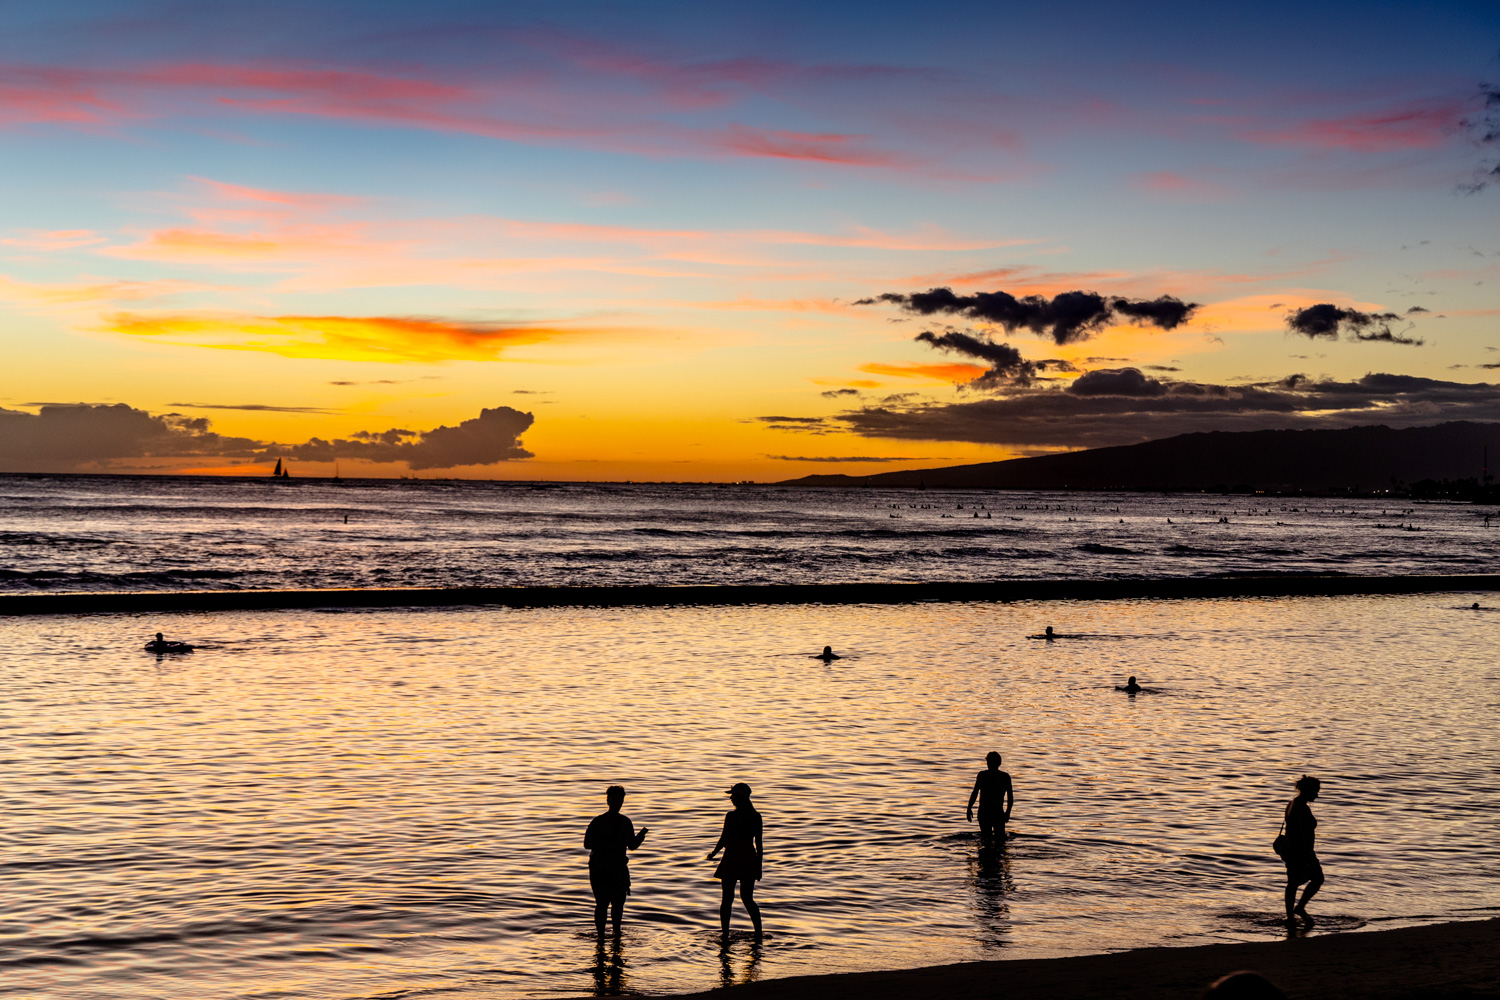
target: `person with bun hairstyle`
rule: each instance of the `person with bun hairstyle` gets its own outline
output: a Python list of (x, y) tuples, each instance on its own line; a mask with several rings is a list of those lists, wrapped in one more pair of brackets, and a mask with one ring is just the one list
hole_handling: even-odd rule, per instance
[[(1317, 822), (1310, 809), (1310, 803), (1318, 798), (1321, 784), (1319, 779), (1304, 774), (1295, 783), (1298, 793), (1286, 807), (1284, 844), (1282, 856), (1286, 866), (1287, 878), (1285, 893), (1286, 918), (1289, 924), (1299, 916), (1310, 923), (1312, 918), (1307, 914), (1306, 905), (1324, 884), (1324, 874), (1315, 851), (1315, 834)], [(1306, 886), (1298, 902), (1297, 890), (1304, 882)]]
[(739, 782), (727, 790), (735, 809), (727, 813), (719, 840), (707, 857), (711, 861), (722, 848), (724, 856), (712, 876), (722, 882), (722, 898), (720, 911), (721, 933), (728, 936), (736, 883), (740, 889), (740, 897), (751, 919), (756, 940), (762, 937), (762, 923), (760, 910), (754, 899), (754, 883), (762, 877), (763, 848), (761, 816), (751, 803), (752, 789), (747, 783)]

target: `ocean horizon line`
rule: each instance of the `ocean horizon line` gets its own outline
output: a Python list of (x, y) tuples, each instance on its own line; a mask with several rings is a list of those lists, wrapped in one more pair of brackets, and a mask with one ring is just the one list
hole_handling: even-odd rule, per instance
[(918, 603), (1010, 603), (1024, 601), (1158, 599), (1169, 600), (1250, 597), (1331, 596), (1500, 591), (1500, 574), (1459, 574), (1367, 576), (1294, 574), (1116, 579), (1013, 579), (977, 582), (855, 583), (764, 585), (485, 586), (388, 588), (347, 588), (150, 592), (89, 592), (0, 594), (0, 617), (213, 611), (489, 606), (514, 608), (897, 604)]

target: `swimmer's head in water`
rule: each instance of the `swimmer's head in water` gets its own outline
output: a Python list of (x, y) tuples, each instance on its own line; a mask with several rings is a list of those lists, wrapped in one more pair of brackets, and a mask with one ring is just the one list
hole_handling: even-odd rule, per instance
[(606, 799), (608, 804), (612, 807), (618, 808), (623, 802), (626, 796), (626, 791), (622, 786), (616, 785), (612, 785), (607, 788), (606, 793)]
[(1127, 678), (1127, 684), (1131, 685), (1135, 685), (1137, 680), (1136, 676), (1132, 675)]
[(822, 655), (828, 657), (833, 656), (831, 646), (825, 646), (823, 649)]
[(163, 633), (159, 632), (155, 634), (155, 638), (158, 642), (163, 641)]
[(1314, 799), (1319, 795), (1321, 784), (1319, 779), (1304, 774), (1294, 783), (1300, 794), (1309, 799)]
[(986, 762), (988, 765), (997, 767), (1002, 763), (1002, 757), (998, 752), (992, 751), (986, 755)]
[(1045, 629), (1045, 635), (1054, 635), (1054, 627), (1049, 625)]

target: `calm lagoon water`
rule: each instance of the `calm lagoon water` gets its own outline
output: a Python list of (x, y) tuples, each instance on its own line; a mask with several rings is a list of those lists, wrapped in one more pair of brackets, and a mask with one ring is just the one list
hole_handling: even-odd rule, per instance
[[(475, 998), (684, 991), (755, 978), (1277, 936), (1280, 864), (1269, 848), (1292, 780), (1305, 770), (1324, 778), (1319, 834), (1328, 883), (1312, 909), (1326, 918), (1313, 932), (1487, 915), (1500, 908), (1500, 740), (1492, 724), (1500, 707), (1499, 612), (1467, 609), (1493, 594), (1277, 600), (636, 609), (448, 610), (15, 619), (2, 622), (4, 752), (0, 996), (78, 1000), (421, 996)], [(718, 944), (710, 849), (735, 780), (750, 781), (766, 821), (765, 944)], [(612, 781), (631, 790), (625, 811), (652, 832), (633, 862), (635, 886), (620, 947), (595, 948), (582, 835)], [(963, 814), (968, 788), (988, 749), (1001, 750), (1018, 789), (1012, 841), (1001, 856), (982, 855)], [(159, 659), (138, 650), (156, 629), (204, 644), (192, 655)], [(1023, 638), (1049, 624), (1090, 637), (1049, 643)], [(1130, 672), (1156, 692), (1133, 697), (1112, 690)], [(808, 657), (828, 642), (848, 657), (827, 666)]]

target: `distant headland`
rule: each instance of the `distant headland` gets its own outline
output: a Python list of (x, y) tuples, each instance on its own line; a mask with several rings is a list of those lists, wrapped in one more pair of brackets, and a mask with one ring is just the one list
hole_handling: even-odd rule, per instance
[(1381, 425), (1334, 430), (1274, 430), (1192, 433), (1143, 443), (969, 465), (887, 472), (863, 476), (813, 475), (786, 481), (778, 485), (845, 487), (983, 489), (1109, 490), (1190, 492), (1371, 495), (1499, 501), (1490, 462), (1500, 463), (1500, 423), (1450, 422), (1433, 426), (1396, 429)]

